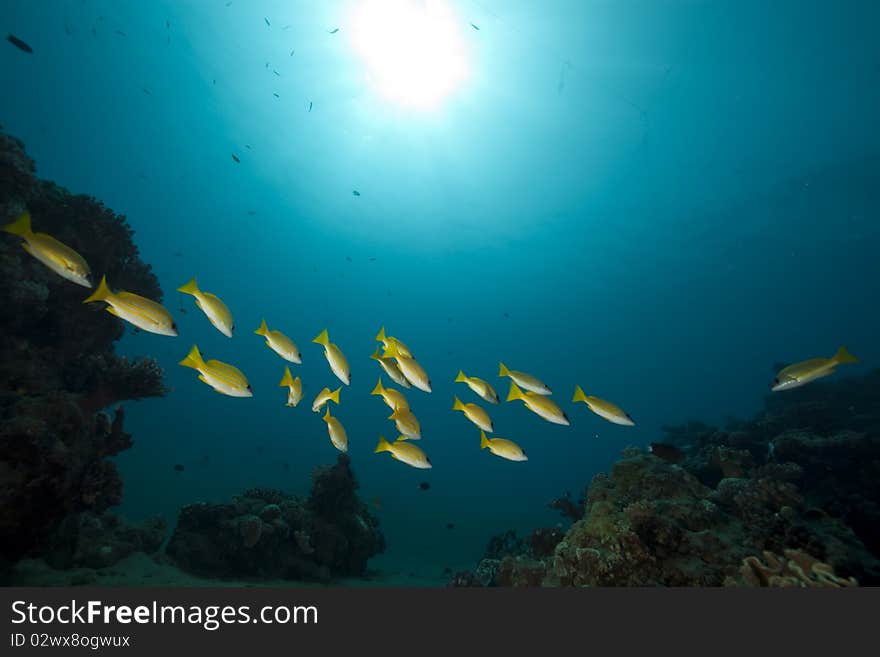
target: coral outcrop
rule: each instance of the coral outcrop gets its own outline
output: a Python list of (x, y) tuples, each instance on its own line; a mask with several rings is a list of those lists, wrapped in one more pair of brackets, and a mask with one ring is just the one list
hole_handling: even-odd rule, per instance
[[(160, 367), (151, 359), (131, 361), (114, 354), (114, 343), (124, 332), (124, 324), (99, 308), (81, 304), (88, 291), (59, 277), (23, 250), (20, 238), (0, 233), (0, 364), (0, 567), (26, 555), (40, 552), (53, 529), (72, 515), (87, 513), (96, 518), (121, 500), (122, 482), (114, 464), (106, 459), (131, 446), (131, 437), (123, 428), (123, 411), (118, 407), (108, 415), (101, 411), (120, 402), (165, 394)], [(72, 194), (50, 182), (36, 179), (34, 164), (18, 141), (0, 132), (0, 223), (7, 224), (26, 208), (30, 210), (35, 231), (47, 232), (82, 254), (96, 276), (107, 275), (112, 284), (159, 300), (162, 294), (157, 278), (140, 258), (126, 220), (90, 197)]]
[(310, 497), (306, 498), (291, 496), (273, 489), (250, 489), (226, 504), (198, 503), (183, 508), (166, 551), (175, 564), (184, 570), (198, 575), (226, 578), (271, 578), (326, 581), (337, 576), (359, 576), (365, 574), (368, 558), (385, 550), (384, 538), (378, 527), (378, 521), (356, 494), (358, 486), (347, 455), (340, 453), (336, 465), (315, 469)]

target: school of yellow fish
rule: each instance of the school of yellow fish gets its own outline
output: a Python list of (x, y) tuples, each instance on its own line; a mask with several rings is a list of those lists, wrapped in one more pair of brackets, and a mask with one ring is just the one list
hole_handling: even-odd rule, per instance
[[(21, 237), (24, 250), (63, 278), (87, 288), (93, 287), (89, 265), (81, 255), (52, 236), (32, 231), (30, 214), (26, 211), (13, 222), (2, 227), (3, 231)], [(398, 437), (393, 443), (380, 436), (374, 452), (389, 452), (393, 458), (415, 468), (432, 468), (431, 462), (423, 450), (411, 442), (422, 439), (420, 424), (402, 391), (384, 386), (381, 375), (371, 394), (379, 396), (390, 409)], [(111, 290), (103, 276), (97, 288), (83, 303), (104, 302), (108, 312), (142, 330), (160, 335), (177, 336), (177, 327), (170, 312), (161, 304), (131, 292)], [(387, 336), (383, 326), (375, 338), (380, 344), (371, 357), (392, 382), (405, 389), (415, 388), (431, 394), (431, 380), (412, 352), (399, 338)], [(566, 426), (571, 425), (567, 415), (551, 398), (552, 390), (532, 374), (510, 369), (500, 362), (498, 376), (511, 379), (506, 401), (522, 401), (526, 408), (548, 422)], [(199, 379), (219, 393), (235, 397), (251, 397), (254, 393), (245, 375), (233, 365), (216, 360), (206, 360), (194, 344), (179, 364), (197, 370)], [(795, 388), (834, 373), (838, 364), (859, 362), (842, 345), (831, 358), (814, 358), (790, 365), (779, 371), (770, 386), (773, 392)], [(480, 448), (509, 461), (528, 461), (525, 451), (514, 441), (486, 435), (494, 432), (494, 425), (487, 411), (477, 403), (461, 401), (456, 394), (452, 407), (480, 429)], [(195, 278), (176, 289), (195, 298), (195, 303), (216, 329), (231, 338), (235, 329), (232, 313), (218, 296), (201, 290)], [(312, 403), (312, 412), (323, 414), (331, 444), (343, 453), (348, 450), (348, 434), (339, 419), (331, 415), (329, 401), (340, 404), (341, 386), (333, 391), (323, 387)], [(616, 425), (635, 426), (632, 417), (614, 403), (588, 395), (577, 385), (571, 402), (582, 402), (596, 415)], [(288, 363), (301, 364), (303, 359), (297, 345), (280, 330), (270, 329), (263, 319), (254, 333), (263, 337), (268, 347)], [(345, 385), (350, 385), (351, 373), (348, 361), (339, 346), (331, 341), (325, 329), (311, 341), (321, 346), (331, 371)], [(464, 384), (481, 399), (491, 404), (499, 404), (498, 394), (486, 380), (460, 372), (453, 381)], [(303, 399), (303, 385), (299, 376), (294, 378), (287, 365), (279, 385), (287, 389), (286, 405), (294, 407)]]

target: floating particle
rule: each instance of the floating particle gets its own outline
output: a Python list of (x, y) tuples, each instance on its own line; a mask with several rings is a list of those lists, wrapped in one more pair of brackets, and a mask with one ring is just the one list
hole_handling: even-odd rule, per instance
[(334, 34), (338, 32), (340, 28), (335, 28), (333, 29), (328, 31), (329, 34)]
[(308, 107), (308, 112), (310, 113), (312, 110), (313, 106), (313, 102), (311, 101), (310, 100)]
[(353, 196), (360, 197), (361, 195), (361, 193), (359, 191), (355, 190), (352, 191)]
[(472, 22), (471, 21), (470, 26), (475, 30), (480, 31), (480, 29), (477, 25)]
[(269, 19), (264, 17), (264, 20), (267, 26), (271, 26)]
[(446, 529), (449, 530), (453, 530), (455, 527), (454, 523), (449, 522), (449, 523), (446, 524)]
[(277, 92), (273, 92), (273, 96), (277, 97), (275, 98), (280, 98), (279, 94)]
[(370, 262), (374, 262), (376, 261), (376, 257), (370, 257), (369, 260)]
[(127, 37), (127, 34), (124, 32), (120, 30), (116, 29), (115, 31), (114, 29), (114, 33), (123, 37)]
[(234, 162), (239, 163), (240, 163), (240, 159), (233, 153), (231, 156)]
[(180, 464), (175, 464), (173, 467), (174, 471), (179, 472), (183, 472), (185, 469), (184, 465)]
[(418, 485), (419, 490), (426, 491), (430, 489), (430, 483), (426, 482), (420, 482)]

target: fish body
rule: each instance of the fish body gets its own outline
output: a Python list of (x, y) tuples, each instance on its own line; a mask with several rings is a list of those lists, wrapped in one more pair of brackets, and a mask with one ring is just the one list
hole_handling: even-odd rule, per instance
[(351, 379), (350, 369), (347, 360), (339, 347), (335, 344), (329, 341), (328, 331), (325, 328), (312, 342), (322, 345), (324, 348), (324, 353), (332, 372), (346, 385), (350, 385)]
[(486, 401), (493, 404), (499, 404), (499, 399), (497, 393), (489, 383), (477, 377), (467, 377), (461, 369), (454, 382), (464, 382), (473, 391), (479, 396)]
[(380, 376), (379, 381), (371, 393), (371, 395), (380, 395), (385, 403), (394, 411), (399, 409), (404, 410), (409, 410), (409, 405), (406, 399), (402, 393), (394, 389), (384, 387)]
[(198, 378), (219, 393), (234, 397), (253, 397), (252, 389), (245, 375), (237, 368), (229, 364), (216, 360), (204, 360), (196, 345), (194, 345), (188, 354), (179, 364), (196, 370), (200, 373)]
[(404, 376), (413, 386), (427, 393), (431, 393), (432, 389), (430, 378), (418, 362), (414, 358), (402, 356), (397, 343), (389, 343), (389, 347), (385, 351), (384, 357), (394, 358), (397, 365)]
[(587, 396), (579, 385), (575, 389), (572, 402), (583, 402), (591, 411), (610, 422), (624, 426), (634, 426), (635, 424), (630, 415), (614, 404), (605, 400), (592, 396)]
[(541, 395), (550, 396), (552, 393), (548, 386), (534, 376), (526, 373), (508, 369), (503, 363), (499, 363), (499, 377), (510, 377), (512, 381), (525, 390)]
[(490, 452), (502, 458), (513, 461), (527, 461), (528, 457), (519, 445), (509, 440), (501, 438), (488, 438), (485, 432), (481, 430), (481, 449), (488, 448)]
[(651, 442), (649, 446), (649, 451), (654, 455), (661, 459), (671, 463), (678, 463), (685, 459), (684, 451), (673, 445), (664, 443)]
[(83, 303), (102, 301), (108, 303), (106, 310), (116, 316), (145, 331), (161, 335), (178, 336), (176, 325), (169, 311), (161, 304), (136, 294), (124, 291), (112, 292), (107, 285), (106, 277), (102, 277), (97, 290), (83, 301)]
[(31, 217), (29, 212), (25, 211), (14, 221), (2, 227), (3, 231), (23, 238), (22, 248), (32, 256), (53, 271), (67, 280), (87, 288), (92, 288), (91, 272), (88, 264), (83, 257), (71, 248), (48, 234), (33, 232), (31, 226)]
[(289, 367), (285, 367), (285, 369), (283, 377), (278, 386), (288, 387), (288, 398), (285, 406), (296, 407), (303, 397), (302, 384), (300, 377), (293, 378), (290, 371)]
[(213, 326), (226, 336), (231, 338), (234, 330), (234, 320), (229, 309), (220, 298), (211, 293), (200, 291), (195, 276), (189, 282), (178, 288), (177, 291), (194, 296), (197, 307), (202, 310)]
[(380, 436), (377, 446), (374, 451), (376, 453), (389, 452), (393, 458), (412, 467), (422, 469), (428, 469), (432, 468), (432, 464), (424, 452), (416, 445), (401, 439), (390, 444), (384, 437)]
[(15, 36), (10, 33), (7, 37), (8, 41), (24, 52), (31, 54), (34, 50), (27, 43)]
[(410, 388), (412, 385), (403, 374), (393, 359), (382, 357), (379, 352), (379, 347), (377, 346), (375, 351), (371, 358), (377, 361), (388, 376), (396, 383), (406, 388)]
[(338, 418), (331, 416), (328, 407), (323, 418), (327, 424), (329, 436), (332, 443), (340, 452), (348, 452), (348, 441), (346, 432)]
[(318, 394), (312, 404), (312, 411), (316, 413), (322, 411), (321, 410), (328, 401), (333, 401), (338, 405), (340, 402), (340, 395), (341, 387), (332, 392), (325, 386)]
[(396, 353), (403, 357), (409, 358), (413, 358), (413, 354), (403, 342), (392, 336), (386, 336), (384, 326), (380, 330), (376, 337), (376, 341), (381, 342), (386, 351), (394, 345), (396, 348)]
[(491, 419), (484, 409), (473, 403), (463, 403), (455, 396), (454, 401), (453, 410), (458, 411), (462, 411), (467, 419), (469, 420), (479, 428), (484, 431), (493, 432), (493, 425)]
[(549, 422), (562, 425), (569, 426), (570, 422), (566, 415), (558, 405), (547, 397), (531, 391), (524, 392), (512, 381), (507, 401), (522, 400), (527, 408)]
[(266, 338), (266, 345), (284, 359), (295, 364), (302, 364), (300, 351), (294, 342), (278, 330), (269, 330), (265, 321), (263, 319), (259, 328), (253, 332)]
[(799, 387), (817, 379), (825, 377), (834, 373), (838, 365), (844, 363), (855, 363), (860, 361), (852, 355), (845, 346), (841, 346), (832, 358), (814, 358), (787, 366), (778, 373), (770, 387), (773, 392)]
[(388, 419), (393, 419), (399, 433), (404, 435), (405, 439), (414, 440), (421, 440), (420, 423), (410, 409), (395, 409)]

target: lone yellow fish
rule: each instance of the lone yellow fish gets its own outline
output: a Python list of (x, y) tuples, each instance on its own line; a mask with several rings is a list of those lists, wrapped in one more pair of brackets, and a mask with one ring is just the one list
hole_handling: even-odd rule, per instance
[(572, 402), (584, 402), (591, 411), (610, 422), (620, 425), (627, 426), (634, 426), (635, 424), (630, 415), (614, 404), (594, 396), (586, 396), (582, 388), (577, 384), (573, 397)]
[(234, 323), (232, 315), (227, 306), (215, 295), (211, 293), (200, 291), (195, 276), (187, 283), (176, 289), (180, 292), (194, 296), (197, 307), (201, 309), (215, 328), (228, 337), (232, 337), (234, 329)]
[(509, 393), (507, 397), (507, 401), (522, 400), (527, 408), (549, 422), (562, 425), (568, 426), (571, 424), (563, 410), (548, 397), (540, 395), (532, 391), (522, 392), (515, 382), (511, 381)]
[(553, 394), (548, 386), (532, 375), (522, 372), (514, 370), (509, 370), (503, 363), (499, 363), (499, 377), (510, 377), (514, 383), (528, 391), (547, 396)]
[(850, 353), (845, 346), (841, 346), (832, 358), (815, 358), (787, 366), (778, 373), (770, 389), (775, 392), (795, 388), (820, 378), (834, 374), (837, 365), (844, 363), (855, 363), (860, 361)]
[(476, 404), (472, 403), (463, 404), (455, 395), (454, 400), (453, 410), (458, 411), (462, 411), (467, 419), (483, 430), (493, 432), (493, 425), (489, 416), (486, 411)]
[(348, 452), (348, 441), (346, 432), (338, 418), (331, 416), (328, 407), (323, 418), (327, 424), (329, 436), (332, 443), (340, 452)]
[(245, 375), (237, 368), (229, 364), (216, 360), (204, 360), (196, 345), (194, 345), (188, 354), (179, 364), (199, 371), (199, 379), (219, 393), (235, 397), (253, 397), (252, 389)]
[(321, 410), (328, 401), (333, 401), (338, 405), (340, 402), (340, 395), (341, 387), (332, 392), (325, 386), (318, 394), (312, 404), (312, 411), (316, 413), (322, 411)]
[(264, 319), (263, 319), (259, 328), (253, 332), (266, 338), (266, 345), (284, 359), (295, 364), (302, 364), (300, 351), (292, 340), (278, 330), (269, 330)]
[(461, 369), (454, 382), (464, 382), (469, 388), (486, 401), (493, 404), (499, 404), (499, 399), (497, 393), (487, 381), (476, 377), (467, 377)]
[(388, 350), (390, 346), (394, 345), (402, 356), (409, 358), (413, 357), (412, 353), (403, 342), (394, 337), (386, 336), (384, 326), (380, 330), (376, 337), (377, 341), (381, 342), (385, 350)]
[(84, 287), (91, 288), (92, 284), (89, 265), (81, 255), (68, 246), (49, 235), (44, 233), (33, 233), (31, 226), (31, 216), (29, 211), (25, 211), (14, 221), (2, 227), (3, 231), (20, 237), (24, 240), (22, 244), (24, 250), (57, 274), (68, 280)]
[(394, 382), (403, 387), (410, 389), (411, 385), (392, 358), (382, 357), (380, 354), (378, 344), (372, 356), (371, 354), (371, 359), (376, 360), (385, 372)]
[(286, 405), (296, 407), (301, 400), (303, 394), (302, 389), (302, 383), (299, 376), (293, 379), (289, 367), (285, 367), (284, 374), (278, 386), (288, 387), (288, 397)]
[(97, 290), (83, 301), (83, 303), (102, 301), (107, 303), (106, 311), (124, 320), (145, 331), (162, 335), (177, 336), (177, 327), (169, 311), (161, 304), (136, 294), (124, 291), (112, 292), (107, 285), (106, 277), (102, 277)]
[(484, 431), (481, 431), (481, 449), (489, 448), (490, 452), (502, 458), (513, 461), (527, 461), (528, 459), (524, 451), (521, 447), (512, 441), (501, 438), (495, 438), (489, 439)]
[(380, 436), (377, 446), (374, 451), (376, 453), (389, 452), (393, 458), (412, 467), (422, 469), (428, 469), (432, 468), (432, 464), (424, 452), (418, 446), (400, 439), (390, 444), (384, 437)]
[(390, 357), (395, 359), (396, 363), (407, 380), (415, 387), (428, 393), (432, 391), (431, 381), (426, 372), (414, 358), (403, 356), (399, 349), (397, 344), (392, 343), (386, 350), (385, 356)]
[(401, 409), (404, 410), (409, 410), (409, 405), (406, 399), (402, 393), (394, 389), (383, 387), (381, 376), (377, 384), (370, 395), (380, 395), (385, 403), (393, 410)]
[(351, 379), (350, 369), (347, 361), (343, 353), (337, 345), (329, 341), (328, 331), (325, 328), (312, 342), (322, 345), (324, 348), (324, 353), (332, 371), (345, 385), (350, 385)]

